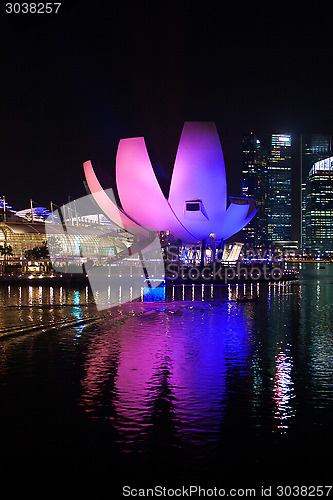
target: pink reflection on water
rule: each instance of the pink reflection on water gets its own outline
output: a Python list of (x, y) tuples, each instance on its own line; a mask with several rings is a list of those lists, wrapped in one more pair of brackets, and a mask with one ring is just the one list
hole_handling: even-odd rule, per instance
[(237, 370), (248, 361), (249, 351), (247, 320), (243, 309), (238, 306), (232, 311), (228, 303), (215, 310), (204, 304), (193, 307), (194, 302), (170, 305), (166, 308), (164, 304), (142, 307), (141, 314), (128, 318), (122, 325), (106, 322), (100, 326), (100, 334), (90, 349), (86, 366), (86, 374), (82, 382), (82, 405), (93, 417), (100, 418), (101, 414), (113, 421), (124, 450), (130, 450), (133, 444), (140, 450), (149, 429), (156, 425), (156, 415), (163, 413), (163, 425), (172, 424), (173, 432), (188, 442), (198, 443), (212, 439), (219, 431), (227, 398), (226, 393), (230, 368)]

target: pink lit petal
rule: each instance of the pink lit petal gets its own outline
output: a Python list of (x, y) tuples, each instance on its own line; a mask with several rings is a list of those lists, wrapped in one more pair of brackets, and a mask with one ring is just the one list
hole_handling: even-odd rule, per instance
[(96, 202), (111, 221), (133, 234), (147, 234), (147, 231), (142, 228), (122, 211), (110, 198), (104, 191), (97, 178), (92, 166), (91, 161), (86, 161), (83, 165), (86, 180), (90, 191)]
[(155, 231), (169, 230), (173, 234), (185, 241), (188, 239), (193, 240), (193, 237), (178, 220), (164, 196), (157, 180), (149, 158), (143, 136), (134, 138), (122, 139), (119, 143), (116, 161), (116, 180), (119, 197), (123, 208), (126, 213), (142, 225)]
[[(185, 122), (178, 148), (171, 183), (169, 201), (176, 215), (191, 233), (202, 239), (216, 232), (216, 227), (220, 226), (224, 219), (226, 207), (226, 181), (224, 159), (218, 134), (214, 123), (208, 122)], [(200, 200), (205, 214), (201, 220), (187, 217), (185, 210), (185, 202), (191, 200)]]

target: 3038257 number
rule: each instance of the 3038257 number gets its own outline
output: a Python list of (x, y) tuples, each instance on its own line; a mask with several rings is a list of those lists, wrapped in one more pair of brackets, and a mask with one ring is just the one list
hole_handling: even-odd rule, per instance
[(8, 14), (42, 14), (46, 13), (47, 14), (58, 13), (59, 9), (60, 9), (61, 3), (21, 3), (23, 4), (17, 3), (6, 3), (5, 8), (6, 8), (5, 12)]
[(332, 489), (332, 486), (299, 486), (295, 485), (293, 486), (276, 486), (276, 495), (279, 497), (294, 497), (298, 496), (303, 497), (328, 497)]

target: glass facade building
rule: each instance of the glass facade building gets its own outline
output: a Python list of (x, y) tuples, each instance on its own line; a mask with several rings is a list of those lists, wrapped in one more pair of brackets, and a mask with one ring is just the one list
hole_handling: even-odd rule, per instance
[(257, 207), (257, 214), (245, 227), (242, 231), (243, 240), (248, 247), (259, 247), (267, 245), (267, 206), (268, 192), (267, 159), (267, 151), (253, 132), (243, 135), (242, 146), (242, 196), (254, 199)]
[(291, 239), (291, 178), (292, 156), (292, 143), (290, 135), (282, 134), (271, 134), (270, 149), (268, 161), (268, 198), (267, 202), (268, 214), (267, 226), (268, 234), (268, 242), (270, 243), (281, 241), (287, 241)]
[(49, 223), (8, 222), (6, 223), (0, 223), (0, 245), (11, 245), (13, 252), (13, 258), (23, 258), (26, 250), (30, 250), (37, 246), (41, 246), (45, 244), (47, 240), (45, 223), (49, 232), (53, 238), (58, 247), (57, 256), (63, 258), (67, 258), (73, 256), (79, 258), (81, 254), (88, 258), (103, 258), (113, 256), (129, 247), (132, 242), (133, 237), (128, 233), (118, 228), (106, 229), (101, 225), (72, 226), (68, 225), (69, 231), (65, 233), (61, 232), (61, 225), (57, 226)]
[(307, 178), (306, 189), (307, 194), (306, 199), (306, 247), (308, 251), (313, 251), (321, 253), (325, 252), (329, 253), (333, 253), (333, 156), (316, 162), (312, 167)]
[(306, 206), (307, 194), (306, 185), (308, 176), (313, 164), (330, 156), (331, 148), (331, 135), (313, 134), (306, 134), (301, 136), (300, 141), (300, 164), (301, 186), (301, 244), (303, 248), (307, 246), (306, 239), (307, 232), (306, 225)]
[(307, 181), (310, 172), (314, 164), (332, 155), (331, 142), (331, 136), (326, 134), (304, 134), (293, 138), (288, 134), (273, 134), (263, 139), (259, 138), (252, 132), (242, 136), (242, 195), (254, 199), (257, 205), (258, 212), (252, 221), (243, 230), (243, 240), (247, 246), (270, 246), (294, 239), (304, 249), (311, 246), (311, 242), (307, 242), (309, 222), (307, 218), (310, 212), (306, 207), (308, 198)]

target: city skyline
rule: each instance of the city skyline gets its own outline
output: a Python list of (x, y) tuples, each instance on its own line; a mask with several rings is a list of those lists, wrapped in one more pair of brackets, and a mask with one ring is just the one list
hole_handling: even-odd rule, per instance
[(319, 134), (302, 134), (298, 137), (284, 134), (272, 134), (259, 138), (252, 132), (243, 136), (242, 149), (242, 195), (256, 200), (258, 211), (256, 216), (242, 231), (240, 240), (245, 244), (245, 248), (265, 248), (284, 242), (284, 247), (295, 246), (306, 251), (331, 252), (333, 241), (331, 235), (332, 215), (330, 194), (333, 187), (331, 167), (332, 157), (331, 136)]
[[(310, 213), (307, 208), (306, 199), (312, 196), (316, 197), (316, 193), (309, 192), (307, 188), (308, 175), (319, 160), (323, 160), (331, 156), (331, 135), (309, 134), (297, 136), (282, 133), (276, 134), (267, 133), (259, 138), (252, 132), (243, 135), (242, 146), (242, 163), (241, 196), (252, 198), (255, 202), (258, 212), (254, 218), (235, 238), (242, 241), (247, 248), (273, 247), (278, 242), (285, 242), (292, 241), (297, 242), (299, 248), (308, 249), (314, 248), (311, 237), (306, 238), (306, 229), (309, 225)], [(17, 211), (18, 215), (29, 216), (34, 209), (36, 216), (44, 211), (46, 215), (51, 213), (48, 208), (38, 207), (31, 201), (31, 206), (22, 211)], [(155, 174), (161, 183), (161, 188), (167, 195), (169, 188), (167, 180), (162, 177), (155, 164)], [(297, 211), (292, 212), (292, 206), (295, 207), (298, 197), (300, 201)], [(9, 205), (5, 201), (7, 209), (16, 208)], [(0, 204), (3, 210), (4, 199), (1, 199)], [(322, 197), (315, 202), (318, 211), (318, 204)], [(232, 195), (228, 187), (228, 197)], [(315, 218), (311, 219), (316, 227)], [(317, 189), (322, 187), (317, 183)]]

